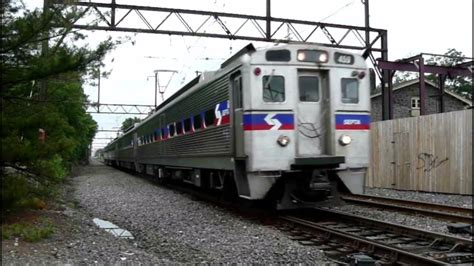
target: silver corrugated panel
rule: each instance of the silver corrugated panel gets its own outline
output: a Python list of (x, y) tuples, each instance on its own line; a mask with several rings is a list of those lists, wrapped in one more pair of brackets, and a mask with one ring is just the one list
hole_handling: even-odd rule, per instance
[(195, 156), (218, 155), (231, 154), (230, 135), (230, 126), (219, 126), (221, 127), (211, 128), (198, 132), (190, 134), (178, 136), (167, 140), (166, 141), (143, 145), (138, 148), (139, 158), (157, 158), (161, 156)]
[(198, 90), (190, 95), (185, 99), (182, 100), (173, 107), (167, 111), (167, 123), (174, 121), (183, 119), (200, 113), (210, 109), (214, 109), (217, 103), (225, 101), (229, 99), (229, 94), (228, 85), (229, 81), (227, 76), (225, 76), (220, 79)]

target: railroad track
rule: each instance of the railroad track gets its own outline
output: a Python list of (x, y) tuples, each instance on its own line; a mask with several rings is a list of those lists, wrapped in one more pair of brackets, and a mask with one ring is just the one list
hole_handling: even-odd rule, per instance
[(385, 197), (364, 195), (354, 195), (344, 195), (341, 197), (345, 202), (372, 206), (387, 209), (394, 209), (394, 210), (421, 214), (442, 219), (445, 220), (472, 224), (473, 218), (473, 209), (454, 206), (437, 204), (426, 202), (405, 200)]
[[(292, 239), (297, 240), (304, 245), (312, 245), (319, 249), (324, 251), (329, 258), (342, 263), (354, 263), (355, 260), (390, 265), (397, 264), (420, 265), (430, 264), (434, 265), (457, 264), (465, 264), (474, 262), (472, 240), (442, 234), (363, 217), (326, 209), (316, 209), (310, 214), (300, 214), (296, 216), (280, 216), (281, 219), (292, 224), (280, 226), (281, 230), (288, 231)], [(298, 229), (302, 227), (306, 228), (304, 230)]]

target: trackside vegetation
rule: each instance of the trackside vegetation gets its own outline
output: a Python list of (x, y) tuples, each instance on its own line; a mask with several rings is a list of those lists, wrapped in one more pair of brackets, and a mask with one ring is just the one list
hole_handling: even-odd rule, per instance
[[(21, 1), (2, 1), (1, 7), (2, 19), (1, 42), (1, 90), (0, 94), (1, 110), (1, 175), (2, 223), (7, 215), (19, 210), (27, 208), (41, 209), (45, 207), (46, 200), (55, 196), (57, 191), (74, 164), (87, 162), (91, 142), (97, 130), (97, 124), (86, 110), (87, 98), (83, 90), (83, 85), (92, 80), (106, 54), (120, 42), (106, 39), (93, 48), (87, 46), (87, 36), (71, 27), (73, 22), (86, 15), (73, 7), (52, 6), (45, 11), (39, 9), (28, 10)], [(17, 227), (1, 229), (9, 235), (14, 235), (23, 230)], [(28, 234), (39, 236), (48, 235), (49, 230)]]

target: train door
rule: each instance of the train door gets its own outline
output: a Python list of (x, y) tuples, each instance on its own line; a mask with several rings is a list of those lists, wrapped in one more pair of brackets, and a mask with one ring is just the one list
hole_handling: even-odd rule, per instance
[(138, 133), (135, 131), (132, 136), (133, 140), (133, 160), (135, 168), (136, 169), (138, 169), (138, 160), (137, 156), (138, 152)]
[[(158, 122), (160, 129), (160, 136), (161, 140), (163, 140), (167, 138), (166, 133), (167, 135), (167, 131), (164, 129), (166, 126), (165, 114), (161, 114), (159, 118), (159, 124)], [(161, 156), (164, 154), (165, 150), (165, 143), (167, 142), (161, 141), (158, 145), (159, 148), (158, 149), (159, 155)]]
[(242, 76), (239, 74), (233, 76), (231, 80), (232, 90), (232, 99), (233, 117), (232, 121), (233, 125), (234, 141), (234, 149), (235, 157), (240, 158), (245, 158), (244, 143), (243, 118), (243, 105), (242, 82)]
[(297, 140), (296, 153), (298, 157), (306, 157), (326, 154), (326, 130), (329, 119), (329, 94), (328, 85), (324, 73), (313, 71), (298, 71), (298, 92), (296, 95), (297, 99), (296, 125), (297, 123)]

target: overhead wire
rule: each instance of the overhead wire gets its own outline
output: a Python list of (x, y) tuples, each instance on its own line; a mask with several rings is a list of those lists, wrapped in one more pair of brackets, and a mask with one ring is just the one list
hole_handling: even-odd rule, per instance
[(321, 22), (322, 22), (327, 19), (337, 14), (343, 10), (344, 9), (351, 5), (355, 2), (355, 0), (351, 0), (353, 1), (349, 2), (343, 6), (336, 10), (334, 12), (320, 20), (318, 21)]

